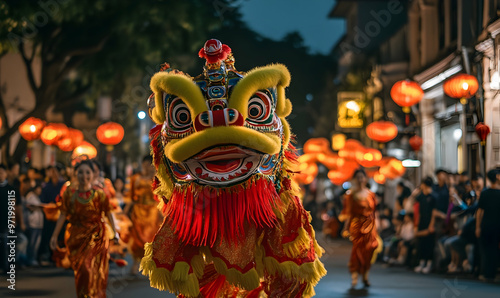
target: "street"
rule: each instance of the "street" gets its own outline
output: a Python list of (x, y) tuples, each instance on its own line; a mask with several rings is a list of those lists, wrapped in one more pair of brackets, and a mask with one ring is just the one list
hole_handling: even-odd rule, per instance
[[(347, 264), (350, 251), (350, 243), (344, 240), (334, 240), (327, 243), (320, 241), (326, 252), (322, 259), (329, 273), (316, 286), (316, 297), (354, 297), (413, 298), (428, 297), (451, 298), (490, 298), (499, 297), (500, 285), (483, 283), (477, 280), (460, 279), (455, 276), (449, 276), (432, 274), (428, 275), (416, 274), (403, 268), (387, 268), (382, 264), (375, 264), (370, 277), (372, 286), (367, 290), (361, 289), (361, 281), (356, 290), (350, 290), (350, 277), (347, 271)], [(1, 297), (59, 297), (70, 298), (75, 297), (73, 273), (69, 270), (65, 270), (57, 268), (36, 268), (19, 271), (16, 280), (16, 291), (8, 290), (6, 280), (2, 278), (0, 294)], [(128, 267), (121, 268), (111, 265), (108, 286), (108, 298), (117, 297), (175, 297), (174, 295), (151, 288), (146, 277), (142, 276), (128, 276)]]

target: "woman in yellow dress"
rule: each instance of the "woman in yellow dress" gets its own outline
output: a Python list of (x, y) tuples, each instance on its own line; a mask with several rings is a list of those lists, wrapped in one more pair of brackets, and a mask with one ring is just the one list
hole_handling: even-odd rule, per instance
[(74, 166), (78, 183), (69, 185), (62, 196), (61, 213), (50, 241), (51, 250), (57, 249), (57, 239), (65, 220), (68, 219), (70, 224), (68, 228), (69, 236), (65, 242), (68, 250), (71, 266), (74, 271), (77, 297), (90, 297), (97, 298), (106, 297), (109, 256), (108, 252), (109, 244), (109, 239), (106, 233), (105, 217), (107, 217), (114, 232), (115, 230), (113, 219), (110, 214), (110, 203), (103, 191), (94, 189), (92, 184), (93, 180), (92, 162), (85, 160)]
[(142, 160), (142, 171), (132, 176), (130, 180), (130, 202), (125, 208), (125, 213), (130, 215), (130, 219), (132, 222), (132, 226), (130, 229), (130, 235), (131, 239), (130, 248), (131, 253), (134, 259), (134, 263), (131, 269), (131, 273), (134, 274), (138, 272), (139, 262), (144, 256), (144, 245), (152, 241), (162, 222), (162, 217), (157, 207), (157, 201), (155, 201), (152, 189), (152, 184), (155, 173), (155, 169), (152, 163), (152, 157), (148, 155)]
[(361, 273), (365, 288), (370, 286), (368, 279), (369, 270), (376, 254), (382, 250), (382, 244), (375, 225), (375, 209), (376, 205), (375, 194), (367, 188), (367, 178), (366, 173), (362, 170), (357, 170), (354, 174), (353, 183), (353, 187), (346, 193), (345, 198), (344, 207), (339, 218), (341, 221), (345, 221), (344, 229), (342, 233), (343, 237), (349, 237), (353, 244), (351, 256), (348, 265), (352, 280), (352, 289), (357, 285), (358, 277)]

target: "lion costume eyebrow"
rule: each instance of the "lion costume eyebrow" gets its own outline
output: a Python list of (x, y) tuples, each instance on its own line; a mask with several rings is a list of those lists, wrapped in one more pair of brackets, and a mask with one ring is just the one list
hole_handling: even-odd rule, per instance
[(171, 94), (180, 97), (188, 107), (193, 118), (200, 113), (207, 110), (206, 102), (200, 89), (188, 76), (181, 74), (163, 72), (159, 72), (154, 75), (151, 80), (150, 86), (155, 94), (155, 107), (152, 113), (152, 118), (158, 125), (165, 121), (165, 115), (163, 99), (163, 93)]
[(291, 104), (289, 100), (285, 98), (284, 88), (289, 85), (291, 78), (289, 71), (283, 64), (273, 64), (262, 67), (258, 67), (250, 71), (236, 84), (229, 100), (228, 107), (231, 108), (237, 109), (243, 116), (246, 119), (248, 115), (248, 101), (253, 94), (259, 90), (275, 87), (277, 88), (277, 101), (276, 112), (278, 116), (283, 117), (287, 116), (291, 110)]

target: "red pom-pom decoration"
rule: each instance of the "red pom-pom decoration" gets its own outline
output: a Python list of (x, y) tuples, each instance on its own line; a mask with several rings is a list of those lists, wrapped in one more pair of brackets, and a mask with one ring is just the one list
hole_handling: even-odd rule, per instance
[(231, 52), (231, 48), (227, 45), (223, 44), (217, 39), (211, 39), (205, 42), (204, 47), (200, 49), (199, 53), (198, 53), (200, 58), (205, 58), (208, 64), (213, 64), (225, 60)]

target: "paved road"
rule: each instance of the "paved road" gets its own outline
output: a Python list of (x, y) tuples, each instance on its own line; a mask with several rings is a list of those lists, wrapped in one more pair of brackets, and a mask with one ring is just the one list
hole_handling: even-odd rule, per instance
[[(316, 288), (317, 297), (340, 297), (411, 298), (500, 298), (500, 284), (486, 284), (478, 281), (459, 278), (455, 276), (435, 275), (436, 274), (424, 275), (416, 274), (402, 268), (385, 268), (380, 263), (374, 266), (371, 275), (372, 287), (367, 291), (361, 289), (355, 290), (350, 290), (350, 279), (346, 266), (350, 250), (350, 244), (342, 239), (326, 243), (319, 241), (326, 248), (326, 253), (322, 260), (326, 265), (328, 273), (320, 282)], [(74, 281), (72, 271), (56, 268), (25, 269), (18, 273), (16, 280), (16, 291), (7, 290), (4, 277), (0, 283), (0, 297), (52, 297), (71, 298), (75, 297), (74, 288)], [(117, 297), (123, 298), (136, 297), (175, 297), (173, 295), (150, 288), (148, 280), (142, 276), (127, 276), (128, 268), (121, 269), (111, 266), (108, 290), (108, 298)]]

